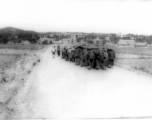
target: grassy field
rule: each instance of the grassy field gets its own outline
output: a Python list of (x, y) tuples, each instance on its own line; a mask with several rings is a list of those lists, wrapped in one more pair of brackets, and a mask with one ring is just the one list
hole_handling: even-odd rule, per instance
[(45, 45), (41, 45), (33, 44), (28, 45), (14, 44), (0, 44), (0, 72), (11, 67), (14, 64), (21, 58), (21, 56), (28, 54), (34, 53), (36, 51), (41, 49), (45, 47)]
[(146, 73), (152, 75), (152, 47), (126, 47), (110, 46), (106, 46), (104, 47), (112, 49), (114, 50), (116, 54), (116, 58), (115, 63), (117, 66), (132, 70)]
[(24, 49), (37, 50), (41, 49), (45, 47), (45, 45), (32, 44), (28, 45), (16, 44), (0, 44), (0, 49), (5, 49), (3, 48), (12, 49)]
[(124, 68), (133, 70), (138, 71), (139, 71), (152, 75), (152, 59), (116, 59), (115, 63), (116, 65)]
[[(117, 56), (116, 61), (116, 65), (124, 68), (131, 69), (137, 71), (139, 71), (152, 75), (152, 48), (126, 48), (112, 47), (116, 53), (117, 54), (116, 58)], [(118, 55), (121, 55), (119, 54), (123, 55), (123, 59), (118, 57)]]
[(10, 68), (13, 64), (17, 62), (21, 56), (22, 55), (16, 54), (0, 54), (0, 71)]
[(124, 47), (110, 46), (106, 46), (107, 48), (111, 48), (112, 49), (117, 53), (130, 54), (143, 55), (147, 55), (152, 56), (152, 47)]

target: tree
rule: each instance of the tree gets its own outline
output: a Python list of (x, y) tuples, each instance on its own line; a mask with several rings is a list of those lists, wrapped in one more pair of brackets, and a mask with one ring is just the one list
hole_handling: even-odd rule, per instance
[(29, 40), (29, 42), (33, 43), (37, 43), (40, 37), (36, 34), (33, 34)]
[(103, 47), (106, 43), (106, 40), (104, 38), (102, 43)]
[(86, 41), (91, 44), (93, 44), (93, 41), (91, 40)]
[(96, 43), (97, 47), (99, 45), (99, 41), (97, 41)]
[(48, 41), (46, 40), (42, 42), (43, 45), (47, 45), (48, 43)]
[(146, 42), (148, 41), (144, 38), (146, 37), (138, 37), (136, 40), (136, 42)]
[(118, 37), (111, 37), (111, 42), (115, 44), (117, 44), (120, 38)]
[(7, 44), (9, 40), (9, 34), (5, 33), (6, 34), (1, 34), (0, 41), (0, 43)]
[(3, 44), (7, 44), (8, 43), (8, 39), (7, 38), (3, 38), (2, 41)]
[(152, 44), (152, 36), (151, 36), (146, 40), (147, 44)]
[(72, 39), (71, 43), (74, 43), (74, 40)]

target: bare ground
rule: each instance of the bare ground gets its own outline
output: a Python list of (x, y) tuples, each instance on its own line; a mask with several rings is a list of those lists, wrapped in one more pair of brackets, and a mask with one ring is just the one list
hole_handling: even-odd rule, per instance
[(0, 118), (3, 119), (9, 119), (9, 118), (11, 115), (16, 113), (16, 111), (13, 106), (17, 104), (15, 103), (10, 104), (13, 100), (14, 96), (16, 96), (20, 90), (25, 84), (25, 82), (27, 79), (33, 68), (34, 67), (40, 62), (39, 55), (42, 51), (41, 50), (37, 51), (25, 50), (18, 50), (10, 49), (4, 48), (6, 49), (0, 49), (0, 88)]

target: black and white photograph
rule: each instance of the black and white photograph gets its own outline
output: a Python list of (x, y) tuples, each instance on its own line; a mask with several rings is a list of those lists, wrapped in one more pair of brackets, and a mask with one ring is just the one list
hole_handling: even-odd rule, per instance
[(0, 120), (97, 120), (108, 119), (112, 120), (121, 119), (133, 120), (138, 119), (152, 119), (152, 0), (0, 0)]

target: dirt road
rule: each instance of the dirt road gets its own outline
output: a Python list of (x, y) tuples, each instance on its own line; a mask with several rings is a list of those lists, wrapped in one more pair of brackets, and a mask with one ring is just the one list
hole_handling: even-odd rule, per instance
[[(58, 57), (52, 58), (51, 52), (51, 48), (48, 48), (41, 56), (41, 62), (34, 69), (29, 77), (29, 79), (26, 84), (26, 86), (20, 93), (16, 99), (18, 99), (18, 113), (15, 114), (13, 118), (61, 118), (102, 118), (125, 117), (133, 117), (148, 116), (152, 116), (152, 78), (138, 74), (115, 66), (115, 67), (111, 69), (107, 69), (106, 71), (100, 70), (88, 70), (83, 67), (77, 66), (73, 63), (68, 62)], [(23, 101), (24, 99), (24, 103), (19, 101)]]

